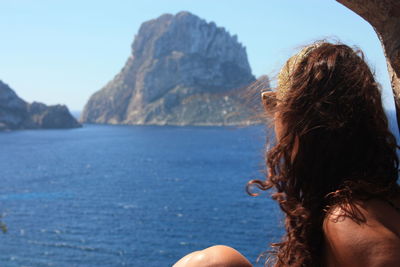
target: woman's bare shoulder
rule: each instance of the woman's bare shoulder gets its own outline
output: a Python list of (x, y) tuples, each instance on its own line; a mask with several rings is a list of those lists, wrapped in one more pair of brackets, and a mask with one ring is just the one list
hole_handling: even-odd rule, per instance
[(205, 249), (200, 251), (196, 251), (189, 254), (185, 256), (172, 266), (174, 267), (236, 267), (252, 267), (251, 263), (241, 254), (236, 250), (230, 247), (221, 245), (217, 245)]
[(360, 219), (356, 219), (351, 216), (342, 208), (338, 207), (329, 212), (324, 221), (323, 228), (326, 241), (326, 248), (328, 257), (337, 264), (341, 266), (400, 266), (400, 240), (393, 223), (389, 222), (392, 215), (391, 221), (395, 220), (400, 227), (400, 215), (384, 202), (378, 200), (374, 200), (354, 205), (351, 209)]

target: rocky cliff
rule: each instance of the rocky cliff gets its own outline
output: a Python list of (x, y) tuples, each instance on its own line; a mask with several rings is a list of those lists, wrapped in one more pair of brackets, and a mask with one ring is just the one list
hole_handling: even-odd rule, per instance
[(252, 122), (252, 110), (244, 102), (240, 95), (244, 88), (255, 80), (249, 65), (245, 48), (237, 40), (237, 36), (231, 36), (224, 28), (218, 27), (213, 22), (209, 23), (188, 12), (181, 12), (175, 15), (166, 14), (142, 24), (132, 44), (132, 53), (121, 71), (106, 85), (100, 90), (91, 96), (84, 109), (81, 120), (88, 123), (131, 124), (180, 125), (230, 125), (247, 124)]
[(31, 103), (28, 103), (23, 100), (6, 84), (0, 80), (0, 130), (28, 129), (47, 128), (71, 128), (80, 127), (80, 125), (70, 114), (66, 106), (62, 105), (47, 106), (44, 104), (35, 102)]

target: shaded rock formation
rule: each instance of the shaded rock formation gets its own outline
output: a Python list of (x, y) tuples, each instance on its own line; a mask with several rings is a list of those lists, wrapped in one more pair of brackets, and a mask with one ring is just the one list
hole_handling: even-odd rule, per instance
[(218, 27), (213, 22), (209, 23), (188, 12), (181, 12), (176, 15), (165, 14), (156, 19), (148, 21), (142, 24), (132, 44), (132, 53), (122, 70), (106, 85), (102, 89), (91, 96), (84, 109), (81, 120), (88, 123), (129, 124), (182, 125), (235, 125), (252, 123), (252, 110), (246, 105), (240, 95), (244, 88), (255, 80), (249, 65), (245, 48), (238, 42), (236, 36), (231, 36), (224, 28)]
[(6, 84), (0, 80), (0, 130), (30, 129), (47, 128), (73, 128), (80, 127), (80, 124), (70, 114), (67, 107), (63, 105), (48, 106), (39, 102), (28, 103), (23, 100)]

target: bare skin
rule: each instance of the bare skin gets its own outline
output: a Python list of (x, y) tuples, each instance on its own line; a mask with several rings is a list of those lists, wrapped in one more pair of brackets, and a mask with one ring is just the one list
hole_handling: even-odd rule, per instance
[(230, 247), (221, 245), (217, 245), (208, 248), (201, 251), (196, 251), (189, 254), (185, 256), (172, 266), (174, 267), (252, 267), (251, 263), (247, 260), (244, 256), (234, 249)]
[[(330, 215), (325, 219), (323, 226), (326, 241), (325, 250), (326, 267), (363, 267), (400, 266), (400, 213), (397, 211), (385, 201), (374, 199), (356, 205), (359, 210), (366, 220), (365, 223), (358, 223), (348, 217), (344, 216), (342, 211), (338, 208), (332, 211)], [(400, 198), (392, 200), (396, 206), (400, 206)]]

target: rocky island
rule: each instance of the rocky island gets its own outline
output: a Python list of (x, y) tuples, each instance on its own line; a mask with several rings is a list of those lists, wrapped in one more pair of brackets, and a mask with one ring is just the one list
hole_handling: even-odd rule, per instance
[(251, 107), (245, 104), (242, 93), (247, 86), (255, 81), (250, 68), (245, 47), (239, 43), (236, 36), (232, 36), (223, 28), (212, 22), (208, 22), (188, 12), (181, 12), (175, 15), (165, 14), (155, 19), (143, 23), (134, 39), (132, 46), (132, 52), (121, 71), (107, 84), (100, 90), (92, 95), (86, 105), (81, 117), (82, 122), (89, 123), (122, 124), (177, 125), (241, 125), (254, 123), (254, 114)]
[(43, 128), (44, 129), (67, 128), (75, 128), (81, 126), (71, 114), (66, 106), (62, 105), (58, 105), (48, 106), (39, 102), (27, 103), (22, 99), (6, 84), (0, 80), (0, 130), (35, 129)]

